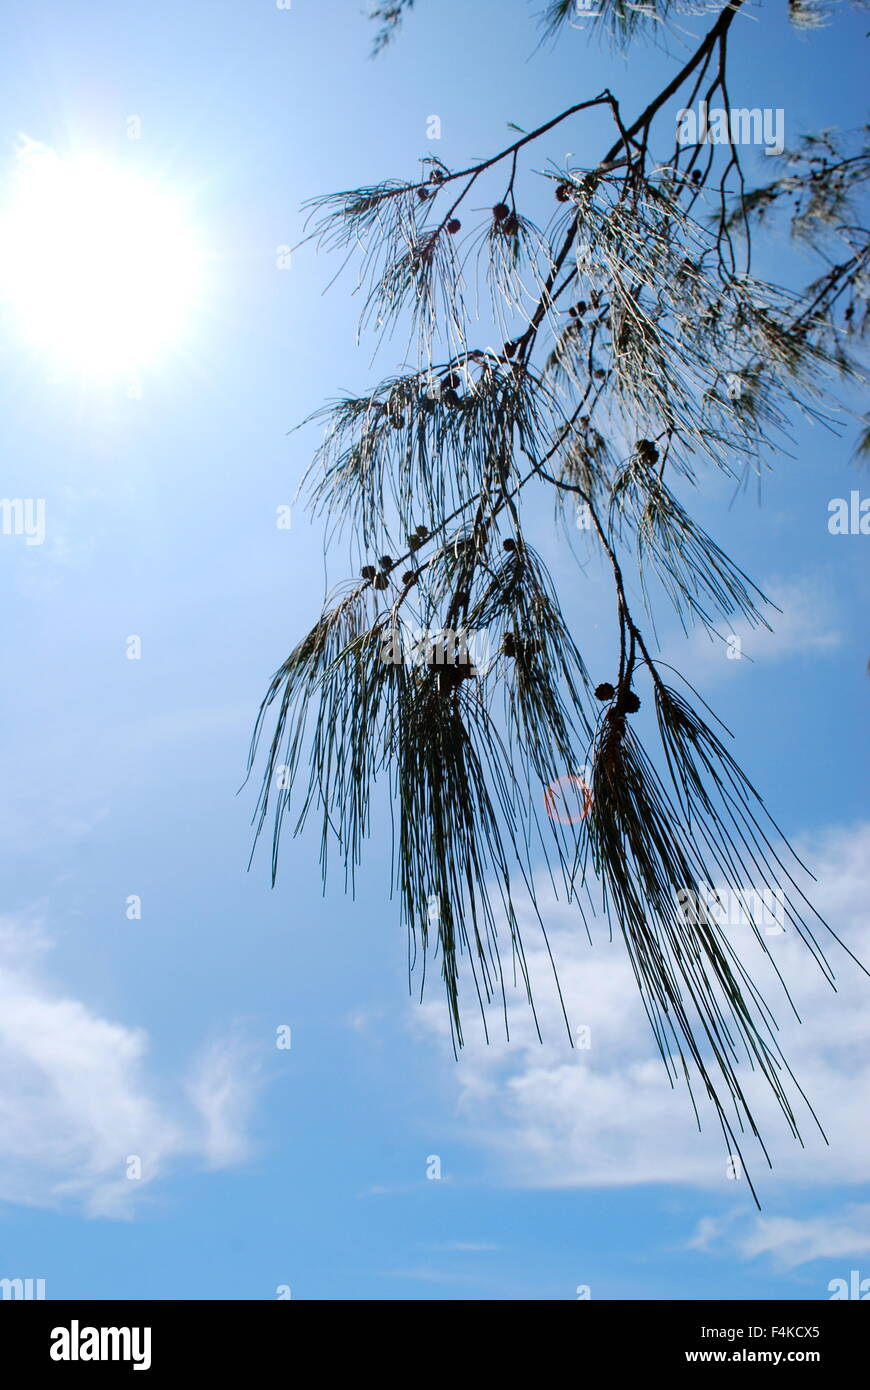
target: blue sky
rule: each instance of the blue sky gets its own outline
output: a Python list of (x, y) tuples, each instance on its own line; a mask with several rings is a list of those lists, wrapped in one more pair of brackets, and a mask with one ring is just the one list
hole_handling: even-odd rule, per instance
[[(524, 0), (422, 0), (395, 47), (373, 63), (360, 0), (294, 0), (290, 11), (263, 0), (47, 3), (11, 13), (0, 61), (0, 177), (9, 180), (21, 134), (63, 153), (88, 151), (181, 197), (205, 251), (205, 282), (183, 345), (143, 373), (136, 393), (123, 376), (95, 385), (22, 343), (4, 319), (0, 339), (3, 496), (46, 498), (46, 544), (0, 535), (4, 651), (0, 836), (0, 1277), (44, 1277), (49, 1298), (272, 1298), (283, 1284), (299, 1299), (572, 1299), (583, 1285), (597, 1298), (825, 1298), (829, 1280), (870, 1266), (868, 984), (833, 947), (841, 994), (824, 989), (791, 939), (781, 944), (806, 1020), (785, 1039), (832, 1140), (801, 1151), (773, 1126), (774, 1173), (753, 1169), (765, 1209), (755, 1214), (745, 1182), (730, 1182), (712, 1122), (698, 1139), (685, 1095), (670, 1095), (618, 947), (602, 932), (592, 949), (560, 904), (548, 916), (574, 1019), (603, 1040), (588, 1057), (568, 1049), (541, 965), (543, 1048), (523, 1035), (452, 1060), (437, 983), (421, 1009), (407, 995), (406, 942), (388, 893), (387, 819), (381, 816), (352, 902), (338, 874), (322, 897), (315, 835), (285, 842), (277, 888), (270, 891), (265, 853), (247, 873), (253, 791), (238, 794), (255, 710), (270, 674), (317, 615), (324, 588), (322, 533), (297, 506), (290, 531), (275, 528), (276, 507), (292, 501), (317, 432), (287, 432), (323, 401), (394, 371), (398, 349), (358, 346), (350, 278), (322, 294), (338, 265), (304, 246), (280, 269), (276, 249), (301, 239), (300, 203), (316, 194), (415, 172), (421, 155), (462, 163), (507, 143), (507, 120), (528, 128), (608, 83), (634, 115), (675, 61), (647, 45), (623, 59), (576, 31), (543, 48)], [(818, 873), (817, 900), (852, 948), (870, 958), (870, 834), (866, 797), (866, 537), (828, 534), (828, 500), (869, 486), (850, 460), (854, 437), (798, 425), (791, 455), (739, 498), (717, 483), (698, 501), (699, 518), (784, 609), (773, 638), (747, 647), (755, 662), (732, 662), (664, 617), (658, 635), (734, 733), (738, 758)], [(773, 6), (758, 8), (734, 29), (732, 102), (784, 109), (787, 140), (805, 129), (861, 123), (864, 18), (846, 11), (810, 37), (795, 33)], [(610, 590), (594, 565), (583, 575), (541, 508), (539, 543), (565, 593), (591, 670), (610, 670)], [(609, 132), (594, 113), (541, 153), (595, 161)], [(761, 257), (760, 270), (808, 281), (815, 272), (779, 240)], [(127, 920), (128, 895), (142, 895), (142, 920)], [(126, 1178), (126, 1157), (142, 1156), (142, 1179)], [(130, 634), (142, 637), (141, 661), (124, 656)], [(442, 1159), (442, 1180), (426, 1180), (428, 1156)], [(441, 117), (441, 140), (426, 140), (429, 115)], [(279, 1026), (292, 1028), (292, 1049), (275, 1048)]]

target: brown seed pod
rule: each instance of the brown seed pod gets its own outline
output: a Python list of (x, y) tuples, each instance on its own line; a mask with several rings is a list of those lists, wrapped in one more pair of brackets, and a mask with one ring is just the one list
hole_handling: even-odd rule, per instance
[(639, 698), (634, 691), (629, 690), (624, 697), (621, 703), (622, 708), (628, 713), (633, 713), (640, 709), (640, 702)]
[(514, 551), (516, 548), (516, 543), (514, 539), (510, 538), (506, 538), (503, 543), (503, 548), (507, 551)]
[(557, 184), (555, 191), (555, 196), (557, 201), (564, 202), (568, 201), (569, 195), (567, 186), (563, 184)]
[(615, 688), (610, 682), (603, 682), (596, 687), (594, 693), (597, 699), (604, 701), (612, 700), (615, 694)]
[(382, 570), (388, 571), (392, 569), (394, 562), (390, 556), (384, 556), (380, 557), (378, 562)]
[(510, 210), (506, 204), (502, 203), (497, 203), (492, 209), (493, 218), (498, 223), (508, 216)]
[(461, 230), (461, 223), (459, 219), (453, 218), (446, 225), (446, 230), (449, 234), (453, 235), (457, 233)]
[(368, 580), (374, 579), (376, 572), (375, 567), (371, 565), (364, 565), (361, 570), (361, 577)]
[(434, 665), (430, 662), (430, 669), (436, 671), (439, 693), (449, 693), (457, 690), (463, 681), (477, 676), (477, 669), (469, 664), (456, 664)]
[(379, 590), (387, 589), (389, 581), (386, 573), (381, 572), (376, 574), (372, 582), (373, 588)]
[(403, 573), (401, 577), (403, 586), (409, 587), (415, 583), (417, 579), (417, 572), (413, 570), (410, 570)]

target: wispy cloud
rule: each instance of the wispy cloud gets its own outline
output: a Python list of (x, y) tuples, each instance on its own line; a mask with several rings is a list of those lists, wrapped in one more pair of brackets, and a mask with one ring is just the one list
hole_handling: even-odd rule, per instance
[(148, 1072), (148, 1038), (143, 1030), (101, 1017), (82, 1001), (67, 997), (48, 979), (45, 964), (48, 942), (37, 926), (0, 920), (0, 1199), (31, 1205), (77, 1205), (93, 1216), (130, 1216), (143, 1192), (182, 1158), (220, 1168), (237, 1162), (249, 1152), (248, 1121), (258, 1079), (243, 1046), (236, 1040), (209, 1044), (193, 1062), (188, 1077), (167, 1088)]
[(708, 681), (738, 675), (749, 663), (769, 665), (797, 657), (823, 656), (839, 649), (843, 638), (835, 602), (823, 580), (804, 577), (795, 580), (774, 577), (760, 587), (781, 612), (766, 607), (763, 611), (771, 627), (752, 626), (743, 618), (731, 624), (723, 620), (718, 629), (724, 638), (738, 640), (727, 643), (713, 638), (702, 628), (696, 628), (687, 640), (681, 636), (666, 643), (666, 658), (679, 669), (704, 677)]
[(499, 1251), (501, 1247), (494, 1244), (474, 1242), (453, 1241), (425, 1247), (434, 1252), (465, 1253), (482, 1253)]
[[(7, 746), (5, 758), (5, 794), (0, 809), (0, 847), (6, 854), (25, 853), (41, 847), (75, 841), (92, 832), (108, 816), (119, 797), (125, 796), (131, 756), (135, 756), (143, 778), (167, 755), (182, 747), (188, 754), (236, 731), (242, 740), (251, 721), (249, 704), (187, 705), (112, 724), (90, 708), (43, 732), (37, 723), (30, 734)], [(60, 799), (55, 791), (59, 778), (70, 791)]]
[[(609, 942), (602, 923), (589, 946), (576, 910), (554, 901), (541, 886), (540, 901), (573, 1029), (587, 1027), (589, 1047), (570, 1048), (547, 956), (530, 912), (523, 923), (527, 957), (544, 1043), (540, 1043), (521, 995), (509, 998), (510, 1044), (498, 1040), (487, 1046), (473, 1026), (457, 1067), (451, 1061), (462, 1133), (488, 1150), (498, 1175), (506, 1182), (534, 1187), (604, 1187), (673, 1182), (716, 1190), (729, 1199), (746, 1193), (746, 1184), (734, 1181), (713, 1112), (696, 1096), (704, 1126), (698, 1134), (685, 1088), (671, 1088), (654, 1044), (622, 942)], [(797, 1102), (806, 1149), (796, 1144), (756, 1075), (748, 1075), (745, 1084), (774, 1157), (776, 1191), (791, 1183), (864, 1182), (870, 1161), (870, 1131), (860, 1118), (870, 1109), (870, 981), (833, 941), (828, 954), (837, 974), (836, 994), (794, 932), (767, 937), (768, 948), (790, 991), (804, 1025), (794, 1017), (773, 970), (747, 928), (735, 927), (731, 937), (753, 976), (762, 982), (780, 1028), (778, 1039), (831, 1142), (827, 1147), (807, 1109)], [(861, 959), (870, 962), (870, 825), (820, 835), (801, 849), (819, 875), (813, 898), (826, 918)], [(446, 1019), (439, 1000), (414, 1013), (412, 1026), (441, 1038), (450, 1057)], [(747, 1150), (757, 1185), (764, 1193), (767, 1169), (762, 1155)]]
[(870, 1204), (852, 1204), (837, 1210), (806, 1218), (759, 1215), (748, 1221), (735, 1222), (735, 1213), (725, 1219), (706, 1217), (701, 1220), (686, 1248), (707, 1250), (726, 1249), (749, 1260), (768, 1255), (777, 1266), (790, 1269), (821, 1258), (856, 1257), (870, 1254)]
[(433, 1267), (422, 1266), (413, 1268), (387, 1271), (384, 1277), (416, 1281), (446, 1284), (468, 1284), (477, 1282), (477, 1276), (469, 1273), (437, 1269)]

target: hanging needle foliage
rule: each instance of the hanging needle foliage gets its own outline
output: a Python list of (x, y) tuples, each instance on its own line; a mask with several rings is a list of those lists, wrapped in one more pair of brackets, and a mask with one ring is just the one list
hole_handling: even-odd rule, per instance
[[(339, 398), (313, 416), (325, 431), (305, 479), (312, 511), (376, 560), (339, 588), (270, 682), (253, 735), (249, 773), (267, 744), (255, 832), (271, 818), (273, 882), (283, 829), (320, 821), (322, 871), (336, 852), (352, 888), (380, 781), (392, 803), (394, 883), (421, 987), (434, 961), (444, 984), (455, 1045), (462, 1045), (466, 991), (477, 998), (486, 1028), (488, 1001), (505, 999), (506, 974), (530, 993), (517, 906), (521, 896), (539, 916), (535, 885), (543, 865), (588, 932), (587, 915), (603, 914), (622, 938), (667, 1073), (713, 1109), (732, 1154), (748, 1132), (766, 1149), (746, 1094), (747, 1071), (765, 1079), (794, 1136), (812, 1109), (778, 1047), (776, 1018), (704, 895), (705, 885), (772, 896), (832, 984), (824, 943), (834, 935), (802, 893), (800, 865), (728, 748), (729, 735), (688, 684), (653, 654), (656, 610), (670, 604), (687, 633), (698, 624), (719, 638), (735, 620), (770, 626), (775, 613), (762, 592), (691, 515), (681, 495), (718, 473), (740, 486), (784, 453), (799, 415), (833, 429), (845, 418), (834, 387), (863, 380), (858, 348), (868, 325), (868, 235), (858, 209), (870, 164), (865, 132), (821, 132), (771, 160), (772, 179), (751, 187), (736, 144), (682, 144), (674, 135), (674, 111), (700, 100), (728, 107), (728, 43), (747, 34), (741, 0), (704, 6), (695, 50), (639, 115), (606, 90), (586, 98), (489, 157), (455, 171), (428, 157), (416, 179), (390, 180), (316, 199), (308, 208), (314, 242), (357, 262), (363, 325), (384, 343), (398, 326), (414, 345), (404, 367), (361, 396)], [(615, 671), (595, 686), (549, 570), (524, 533), (524, 505), (546, 490), (562, 509), (578, 507), (612, 583)], [(549, 131), (603, 111), (613, 125), (610, 146), (581, 168), (549, 166), (538, 175), (553, 214), (542, 228), (521, 204), (519, 172)], [(806, 287), (772, 283), (755, 275), (752, 248), (769, 226), (786, 227), (824, 266)], [(595, 24), (619, 44), (666, 31), (678, 5), (600, 0)], [(392, 41), (414, 0), (376, 6), (376, 51)], [(569, 0), (551, 0), (543, 15), (545, 35), (555, 38), (577, 11)], [(789, 6), (794, 23), (811, 28), (819, 9), (807, 0)], [(552, 812), (558, 785), (577, 796), (576, 815)], [(751, 930), (777, 974), (760, 918), (749, 912)], [(641, 697), (656, 717), (646, 740), (637, 731)], [(641, 613), (631, 607), (627, 573), (639, 575)], [(485, 653), (468, 640), (486, 633)]]

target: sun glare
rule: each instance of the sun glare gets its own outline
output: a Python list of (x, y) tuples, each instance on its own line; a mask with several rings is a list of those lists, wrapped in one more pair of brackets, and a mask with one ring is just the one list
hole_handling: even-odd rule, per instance
[(63, 158), (47, 147), (28, 141), (21, 150), (0, 213), (0, 306), (9, 326), (32, 346), (88, 375), (108, 376), (134, 372), (154, 363), (181, 343), (199, 287), (202, 259), (178, 204), (160, 188), (90, 157)]

